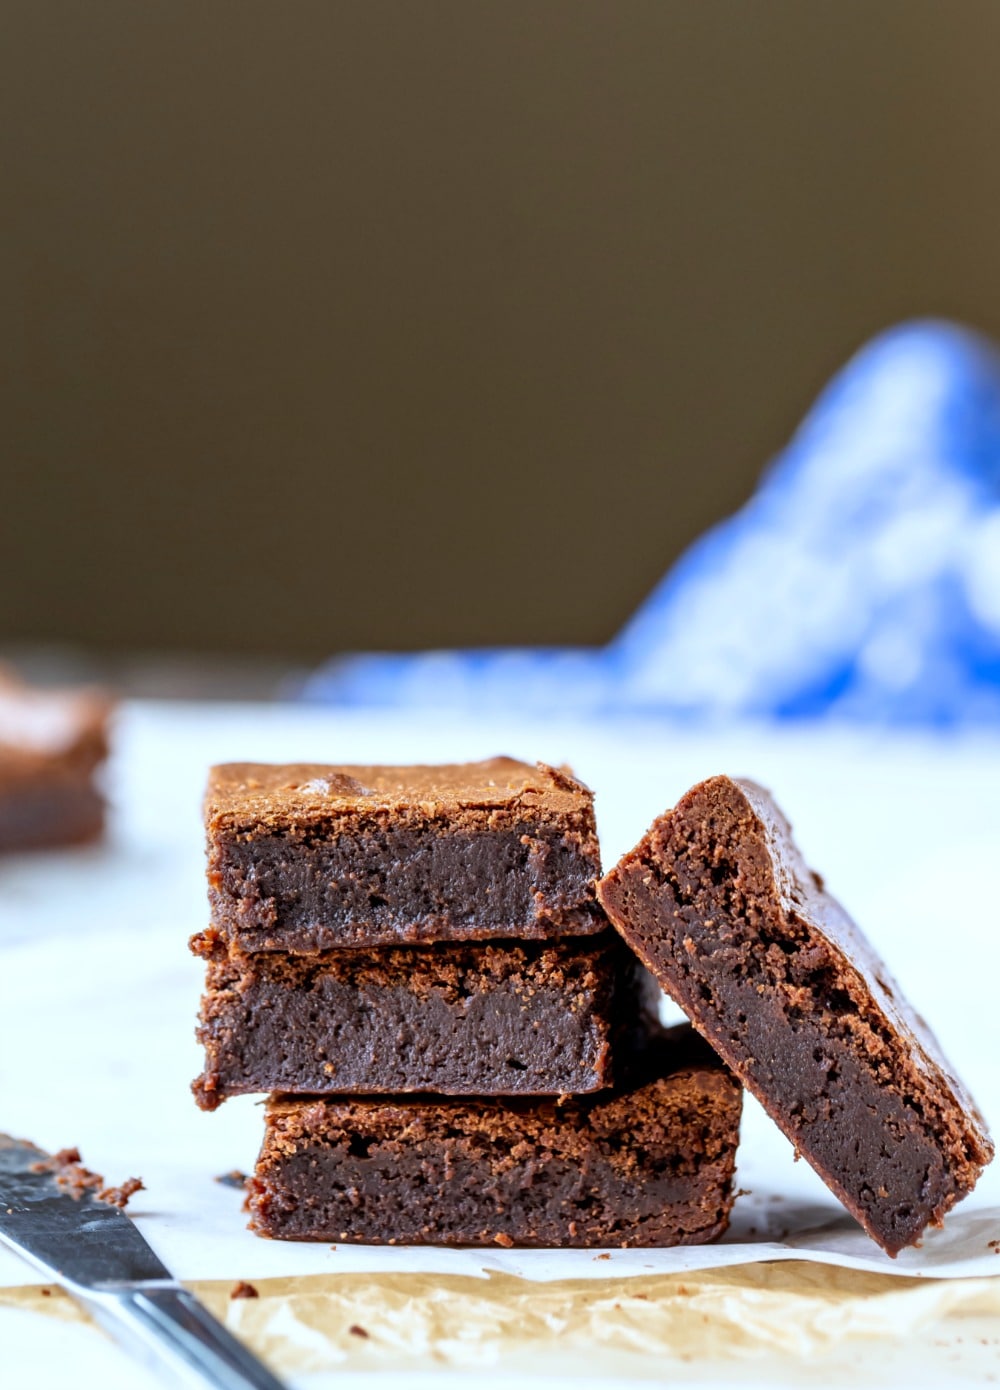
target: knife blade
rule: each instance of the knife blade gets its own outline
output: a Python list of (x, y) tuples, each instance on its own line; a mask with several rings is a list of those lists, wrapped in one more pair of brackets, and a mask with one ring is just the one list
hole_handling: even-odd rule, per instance
[(0, 1134), (0, 1240), (82, 1303), (107, 1332), (171, 1383), (223, 1390), (283, 1390), (282, 1384), (175, 1279), (129, 1218), (118, 1208), (98, 1200), (93, 1190), (60, 1186), (49, 1155), (30, 1142)]

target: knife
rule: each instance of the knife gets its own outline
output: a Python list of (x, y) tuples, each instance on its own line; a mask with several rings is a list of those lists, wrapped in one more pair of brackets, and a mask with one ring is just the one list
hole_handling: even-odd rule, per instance
[(107, 1332), (171, 1384), (220, 1390), (285, 1390), (281, 1383), (184, 1288), (177, 1283), (129, 1218), (118, 1208), (98, 1200), (91, 1190), (76, 1191), (58, 1184), (47, 1153), (30, 1143), (0, 1134), (0, 1240), (80, 1301)]

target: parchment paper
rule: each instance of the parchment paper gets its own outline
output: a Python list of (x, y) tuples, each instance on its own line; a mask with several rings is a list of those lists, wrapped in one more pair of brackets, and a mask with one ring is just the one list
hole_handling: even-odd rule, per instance
[[(673, 1275), (536, 1282), (496, 1273), (485, 1279), (430, 1274), (319, 1275), (258, 1281), (258, 1298), (231, 1299), (232, 1284), (196, 1281), (190, 1286), (212, 1311), (295, 1387), (348, 1389), (369, 1384), (372, 1372), (388, 1373), (393, 1387), (436, 1386), (444, 1378), (467, 1385), (469, 1376), (504, 1389), (598, 1381), (604, 1386), (654, 1380), (677, 1387), (787, 1384), (837, 1386), (897, 1384), (943, 1387), (994, 1380), (1000, 1372), (1000, 1280), (917, 1281), (811, 1264), (785, 1262)], [(99, 1335), (76, 1305), (54, 1289), (0, 1289), (5, 1352), (31, 1368), (30, 1383), (39, 1390), (63, 1390), (66, 1364), (74, 1366), (74, 1384), (109, 1390), (145, 1390), (147, 1378)], [(39, 1357), (40, 1343), (55, 1355)]]

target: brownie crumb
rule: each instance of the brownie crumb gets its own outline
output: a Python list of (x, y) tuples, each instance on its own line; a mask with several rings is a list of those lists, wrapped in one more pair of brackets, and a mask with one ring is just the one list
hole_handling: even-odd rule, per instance
[(62, 1148), (49, 1158), (32, 1165), (32, 1171), (52, 1171), (81, 1163), (81, 1155), (77, 1146)]
[(214, 1179), (215, 1182), (221, 1185), (241, 1190), (245, 1188), (248, 1180), (247, 1174), (238, 1169), (234, 1169), (224, 1174), (218, 1175)]
[(501, 1232), (494, 1235), (493, 1239), (495, 1243), (505, 1248), (511, 1248), (514, 1244), (512, 1237), (506, 1233)]
[(254, 1299), (259, 1297), (259, 1290), (252, 1284), (245, 1281), (240, 1281), (235, 1285), (230, 1294), (231, 1300), (240, 1299)]
[(145, 1185), (140, 1178), (128, 1178), (122, 1185), (104, 1188), (97, 1193), (97, 1199), (121, 1210), (125, 1208), (131, 1198), (136, 1192), (145, 1190)]
[(987, 1248), (991, 1250), (996, 1254), (1000, 1254), (1000, 1239), (999, 1239), (988, 1242)]
[(38, 1173), (52, 1173), (57, 1184), (77, 1199), (90, 1191), (95, 1194), (96, 1199), (123, 1210), (134, 1193), (145, 1189), (145, 1185), (140, 1178), (130, 1178), (120, 1185), (108, 1185), (103, 1175), (87, 1168), (83, 1163), (78, 1147), (72, 1146), (60, 1150), (56, 1153), (31, 1165), (30, 1171)]
[(370, 1337), (369, 1331), (357, 1324), (352, 1324), (349, 1329), (349, 1334), (366, 1339)]
[(86, 1192), (106, 1187), (103, 1175), (85, 1168), (78, 1147), (72, 1146), (60, 1150), (55, 1154), (31, 1165), (31, 1172), (49, 1172), (53, 1174), (58, 1185), (66, 1189), (75, 1197), (80, 1197)]
[(610, 1260), (610, 1254), (606, 1252), (598, 1254), (594, 1258), (595, 1260), (600, 1261), (605, 1261)]
[(51, 1293), (52, 1291), (48, 1288), (43, 1287), (40, 1292), (43, 1297), (51, 1297)]

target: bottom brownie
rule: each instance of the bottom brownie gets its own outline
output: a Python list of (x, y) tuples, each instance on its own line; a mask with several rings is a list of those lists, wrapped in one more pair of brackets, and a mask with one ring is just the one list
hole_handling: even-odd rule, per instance
[(247, 1197), (252, 1231), (272, 1238), (379, 1244), (627, 1247), (706, 1243), (727, 1227), (742, 1096), (738, 1083), (685, 1027), (651, 1048), (632, 1084), (609, 1094), (557, 1104), (551, 1101), (331, 1100), (272, 1099), (267, 1108), (265, 1139)]

